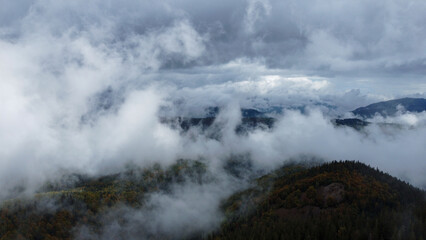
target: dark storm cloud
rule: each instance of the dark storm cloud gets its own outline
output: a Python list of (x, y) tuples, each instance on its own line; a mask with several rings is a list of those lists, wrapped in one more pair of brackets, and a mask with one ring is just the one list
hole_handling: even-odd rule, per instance
[(262, 58), (269, 67), (289, 68), (309, 73), (345, 75), (351, 75), (355, 72), (377, 75), (385, 74), (389, 72), (396, 74), (416, 73), (420, 75), (423, 71), (426, 46), (424, 41), (425, 35), (425, 15), (426, 7), (425, 3), (417, 1), (377, 1), (373, 3), (369, 1), (331, 1), (326, 4), (320, 1), (281, 1), (253, 0), (251, 1), (236, 1), (208, 3), (197, 1), (170, 2), (171, 9), (179, 9), (189, 18), (198, 32), (209, 35), (206, 52), (200, 60), (198, 64), (220, 64), (239, 58)]
[[(92, 35), (90, 40), (111, 44), (125, 41), (132, 37), (145, 34), (172, 25), (177, 21), (185, 19), (190, 23), (196, 32), (205, 38), (206, 51), (196, 59), (184, 60), (172, 54), (164, 56), (163, 68), (179, 68), (197, 65), (212, 65), (223, 64), (239, 58), (262, 59), (268, 67), (289, 68), (303, 73), (344, 76), (360, 73), (386, 76), (386, 73), (404, 75), (408, 73), (420, 75), (424, 73), (426, 45), (424, 40), (426, 36), (425, 21), (426, 3), (419, 1), (352, 1), (330, 1), (326, 4), (320, 1), (268, 0), (204, 1), (187, 0), (183, 1), (92, 1), (88, 3), (84, 1), (63, 2), (43, 0), (4, 4), (2, 17), (4, 23), (21, 22), (21, 31), (33, 31), (44, 27), (57, 34), (62, 34), (72, 29), (82, 32), (90, 31), (94, 28), (107, 28), (108, 34), (99, 36)], [(132, 47), (132, 43), (128, 43), (126, 47)]]

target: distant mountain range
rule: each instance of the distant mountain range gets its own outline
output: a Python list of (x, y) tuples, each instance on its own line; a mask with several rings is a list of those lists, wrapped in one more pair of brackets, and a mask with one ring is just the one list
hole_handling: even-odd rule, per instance
[[(265, 116), (268, 114), (272, 113), (272, 112), (268, 110), (270, 109), (263, 111), (252, 108), (241, 108), (241, 114), (243, 118), (266, 117)], [(205, 117), (206, 118), (214, 118), (219, 114), (220, 108), (218, 107), (209, 107), (204, 111), (206, 112)], [(282, 111), (281, 108), (280, 111)]]
[(373, 117), (377, 114), (385, 117), (389, 116), (393, 116), (399, 111), (406, 112), (421, 112), (426, 111), (426, 99), (422, 98), (402, 98), (400, 99), (390, 100), (371, 104), (365, 107), (361, 107), (356, 109), (352, 111), (355, 115), (364, 118), (369, 118)]
[[(371, 123), (367, 119), (379, 115), (384, 117), (393, 116), (399, 111), (402, 112), (419, 112), (426, 111), (426, 99), (420, 98), (403, 98), (393, 100), (374, 103), (367, 106), (358, 108), (352, 111), (356, 118), (334, 119), (331, 121), (337, 126), (348, 126), (360, 130)], [(290, 108), (276, 107), (271, 107), (267, 109), (241, 108), (242, 121), (236, 128), (236, 133), (244, 133), (260, 127), (264, 129), (272, 128), (276, 120), (276, 116), (282, 114), (285, 109), (300, 111), (302, 114), (305, 113), (305, 107), (294, 107)], [(192, 118), (188, 117), (162, 118), (162, 122), (170, 125), (175, 128), (179, 128), (187, 132), (191, 127), (199, 127), (204, 131), (209, 129), (214, 125), (216, 117), (219, 113), (220, 109), (219, 107), (210, 107), (205, 110), (205, 117)]]
[[(352, 111), (351, 111), (355, 116), (366, 119), (373, 117), (377, 114), (384, 117), (393, 116), (399, 112), (421, 112), (426, 111), (426, 99), (422, 98), (401, 98), (392, 100), (379, 102), (371, 104), (367, 106), (358, 108)], [(284, 107), (276, 106), (262, 109), (252, 108), (241, 108), (241, 113), (243, 118), (269, 117), (282, 114), (284, 110), (297, 110), (303, 113), (305, 113), (307, 106), (303, 105), (301, 106)], [(206, 117), (215, 117), (219, 113), (220, 107), (211, 107), (206, 109)], [(337, 108), (330, 105), (319, 104), (313, 104), (316, 106), (323, 106), (329, 109)]]
[[(348, 126), (358, 130), (360, 130), (372, 123), (366, 120), (377, 115), (384, 117), (390, 117), (394, 116), (399, 112), (405, 113), (406, 112), (421, 112), (426, 111), (426, 99), (422, 98), (402, 98), (400, 99), (390, 100), (371, 104), (367, 106), (358, 108), (352, 111), (351, 112), (357, 117), (355, 118), (336, 119), (332, 122), (337, 126)], [(384, 124), (387, 125), (393, 125), (391, 124)]]

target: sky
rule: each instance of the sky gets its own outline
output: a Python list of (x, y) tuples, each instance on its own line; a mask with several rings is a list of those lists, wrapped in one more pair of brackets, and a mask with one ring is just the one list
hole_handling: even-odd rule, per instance
[(231, 84), (247, 81), (259, 82), (264, 76), (277, 75), (284, 79), (298, 77), (329, 82), (328, 91), (343, 92), (358, 89), (364, 94), (374, 95), (378, 98), (391, 98), (403, 95), (422, 94), (426, 91), (425, 74), (426, 31), (424, 27), (426, 3), (419, 1), (386, 0), (374, 1), (330, 1), (326, 4), (320, 1), (281, 1), (267, 0), (203, 1), (186, 0), (170, 1), (138, 1), (132, 0), (118, 1), (57, 1), (41, 0), (37, 1), (23, 0), (12, 1), (2, 0), (0, 14), (0, 33), (2, 44), (2, 64), (5, 68), (14, 61), (22, 62), (18, 57), (13, 59), (4, 49), (11, 51), (19, 45), (21, 57), (41, 62), (31, 64), (43, 65), (44, 74), (56, 75), (92, 65), (121, 63), (126, 70), (125, 76), (110, 76), (112, 81), (159, 82), (179, 89), (188, 88), (199, 90), (226, 83), (232, 88)]
[[(179, 158), (207, 159), (209, 168), (220, 181), (204, 186), (181, 186), (175, 195), (153, 195), (152, 200), (168, 211), (145, 213), (156, 217), (154, 229), (166, 229), (170, 226), (184, 226), (188, 223), (161, 213), (182, 214), (179, 209), (187, 209), (188, 219), (193, 222), (203, 212), (210, 216), (198, 229), (204, 230), (220, 222), (220, 215), (216, 209), (220, 201), (238, 187), (222, 192), (223, 186), (237, 186), (220, 169), (221, 164), (235, 154), (251, 156), (254, 166), (265, 171), (275, 169), (290, 159), (312, 156), (326, 160), (357, 160), (378, 167), (419, 187), (426, 188), (425, 170), (426, 113), (400, 113), (395, 117), (370, 119), (377, 122), (399, 123), (402, 127), (370, 126), (364, 132), (334, 127), (329, 120), (336, 116), (349, 116), (347, 112), (374, 102), (407, 96), (426, 97), (426, 2), (413, 0), (331, 0), (326, 2), (317, 0), (163, 0), (91, 0), (0, 0), (0, 199), (7, 198), (21, 186), (30, 194), (47, 180), (59, 178), (64, 171), (98, 175), (119, 171), (129, 161), (143, 167), (158, 163), (167, 166)], [(197, 131), (184, 135), (160, 122), (158, 116), (202, 116), (206, 107), (223, 107), (216, 121), (223, 137), (219, 140), (210, 139)], [(244, 137), (236, 135), (233, 130), (241, 120), (240, 108), (268, 108), (273, 106), (294, 107), (309, 106), (304, 114), (290, 109), (279, 118), (276, 126), (270, 131), (257, 130)], [(206, 199), (206, 205), (193, 203), (199, 198)], [(141, 220), (136, 213), (130, 216)]]

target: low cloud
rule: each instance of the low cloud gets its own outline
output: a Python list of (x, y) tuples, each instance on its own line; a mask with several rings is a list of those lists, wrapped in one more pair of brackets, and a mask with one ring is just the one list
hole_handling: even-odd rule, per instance
[(242, 186), (235, 181), (224, 178), (220, 179), (216, 178), (214, 182), (202, 184), (187, 183), (183, 185), (175, 185), (170, 193), (155, 193), (149, 196), (142, 209), (136, 209), (124, 206), (108, 212), (103, 217), (103, 227), (99, 234), (91, 231), (89, 227), (85, 226), (76, 229), (76, 239), (115, 239), (119, 238), (134, 239), (162, 238), (169, 239), (177, 238), (181, 239), (193, 237), (206, 236), (211, 231), (219, 226), (223, 218), (220, 208), (221, 200), (227, 197)]

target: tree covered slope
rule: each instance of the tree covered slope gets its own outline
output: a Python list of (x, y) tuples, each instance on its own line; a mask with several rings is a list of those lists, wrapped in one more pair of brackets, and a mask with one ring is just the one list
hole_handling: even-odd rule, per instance
[(68, 185), (69, 180), (63, 181), (67, 184), (49, 183), (37, 194), (32, 198), (14, 199), (2, 203), (0, 210), (0, 240), (19, 239), (74, 239), (77, 229), (82, 226), (87, 226), (96, 233), (102, 230), (102, 221), (108, 212), (124, 206), (132, 207), (136, 210), (142, 208), (147, 195), (154, 192), (167, 192), (173, 184), (192, 182), (201, 184), (205, 180), (206, 170), (204, 163), (196, 161), (179, 160), (176, 164), (164, 169), (158, 165), (144, 169), (133, 166), (123, 173), (94, 178), (83, 176), (70, 176), (75, 179), (73, 184)]
[[(347, 161), (327, 163), (316, 167), (303, 169), (285, 168), (276, 173), (260, 178), (257, 186), (237, 194), (231, 198), (222, 206), (228, 217), (221, 229), (209, 238), (214, 239), (424, 239), (426, 235), (426, 209), (425, 192), (415, 188), (389, 175), (358, 162)], [(266, 187), (269, 181), (270, 189)]]
[[(190, 236), (191, 239), (380, 239), (424, 239), (426, 235), (426, 209), (425, 192), (411, 186), (389, 175), (358, 162), (347, 161), (327, 163), (317, 166), (291, 164), (254, 180), (251, 187), (235, 194), (223, 201), (221, 209), (225, 217), (221, 227), (208, 235), (206, 233)], [(74, 175), (75, 182), (71, 185), (54, 183), (46, 184), (43, 190), (31, 198), (10, 200), (2, 203), (0, 211), (0, 239), (75, 239), (77, 229), (82, 226), (90, 227), (95, 233), (101, 231), (103, 219), (109, 211), (125, 206), (137, 209), (144, 208), (146, 196), (152, 193), (162, 191), (167, 192), (173, 184), (199, 183), (210, 181), (205, 165), (197, 161), (181, 160), (167, 169), (156, 166), (145, 169), (132, 167), (123, 173), (94, 178)], [(150, 236), (147, 239), (182, 239), (182, 236)]]

